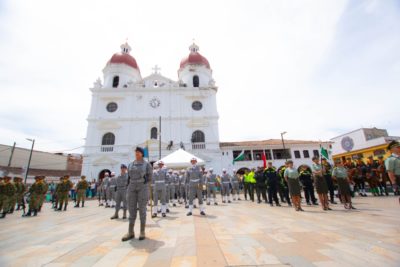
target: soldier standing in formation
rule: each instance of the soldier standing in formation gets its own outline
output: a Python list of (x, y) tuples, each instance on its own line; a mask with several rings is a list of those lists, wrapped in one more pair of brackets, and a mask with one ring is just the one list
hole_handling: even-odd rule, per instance
[(191, 162), (192, 166), (188, 168), (186, 173), (187, 179), (189, 186), (189, 190), (188, 194), (189, 200), (189, 211), (186, 216), (190, 216), (192, 215), (193, 207), (193, 202), (196, 196), (198, 200), (200, 208), (200, 214), (204, 216), (205, 216), (204, 205), (203, 207), (202, 189), (202, 185), (204, 184), (202, 172), (199, 166), (197, 166), (197, 159), (192, 157)]
[(312, 159), (313, 163), (312, 166), (312, 170), (314, 178), (314, 182), (319, 198), (321, 205), (323, 210), (332, 210), (329, 208), (328, 191), (328, 186), (327, 186), (325, 178), (323, 176), (323, 171), (324, 173), (323, 167), (319, 162), (319, 158), (317, 157), (313, 157)]
[(216, 198), (216, 185), (218, 181), (216, 176), (213, 172), (213, 168), (210, 168), (206, 177), (205, 183), (206, 181), (207, 197), (207, 205), (210, 205), (211, 201), (211, 199), (214, 204), (214, 205), (218, 205)]
[(110, 204), (111, 208), (115, 208), (115, 206), (116, 200), (115, 202), (116, 196), (116, 190), (117, 186), (116, 181), (116, 176), (115, 172), (111, 172), (110, 183), (109, 182), (110, 198)]
[(77, 183), (76, 187), (77, 191), (77, 201), (75, 207), (75, 208), (79, 208), (80, 204), (81, 201), (82, 203), (82, 207), (84, 207), (85, 200), (86, 196), (86, 191), (89, 186), (89, 184), (86, 180), (86, 176), (81, 176), (81, 180)]
[[(399, 189), (398, 187), (400, 183), (400, 143), (397, 141), (393, 141), (391, 142), (390, 142), (387, 148), (391, 153), (390, 157), (386, 159), (385, 164), (386, 169), (389, 177), (392, 183), (394, 193), (398, 195), (399, 193)], [(399, 200), (400, 202), (400, 197)]]
[(265, 177), (266, 175), (266, 180), (268, 188), (268, 201), (271, 207), (272, 205), (273, 207), (273, 199), (275, 202), (276, 206), (281, 206), (279, 202), (277, 194), (279, 180), (278, 182), (278, 175), (276, 170), (274, 166), (273, 168), (272, 162), (268, 162), (267, 168), (264, 171)]
[(16, 188), (15, 204), (13, 205), (17, 204), (17, 209), (15, 210), (19, 210), (25, 205), (24, 203), (24, 199), (23, 199), (25, 191), (26, 191), (26, 187), (24, 183), (22, 183), (22, 178), (20, 177), (14, 177), (14, 184)]
[(31, 186), (29, 189), (30, 196), (29, 197), (29, 208), (27, 213), (22, 216), (26, 217), (30, 217), (33, 213), (33, 216), (37, 216), (38, 211), (40, 202), (40, 198), (43, 193), (45, 187), (41, 181), (39, 176), (35, 176), (35, 181)]
[(57, 196), (58, 196), (58, 200), (59, 208), (58, 207), (57, 211), (62, 211), (63, 204), (64, 204), (64, 208), (63, 210), (66, 211), (67, 209), (69, 197), (68, 199), (68, 193), (73, 187), (73, 183), (69, 180), (70, 176), (69, 175), (65, 175), (62, 181), (59, 185), (57, 189), (58, 189)]
[(351, 199), (350, 185), (350, 181), (347, 170), (344, 166), (341, 160), (336, 161), (336, 165), (333, 169), (332, 174), (333, 179), (337, 181), (341, 201), (344, 205), (345, 209), (355, 209), (352, 204)]
[(148, 187), (151, 182), (153, 173), (151, 165), (143, 159), (144, 155), (144, 148), (136, 147), (135, 154), (136, 160), (129, 164), (128, 170), (129, 180), (128, 186), (127, 195), (129, 214), (129, 221), (128, 232), (122, 239), (122, 241), (127, 241), (132, 239), (135, 237), (134, 232), (134, 226), (136, 219), (137, 213), (139, 210), (140, 220), (140, 233), (139, 240), (145, 240), (146, 210), (146, 206), (148, 199)]
[(300, 166), (299, 179), (303, 186), (304, 193), (307, 205), (318, 205), (317, 201), (315, 197), (314, 188), (312, 177), (312, 173), (309, 168), (305, 165), (301, 165), (303, 166)]
[(38, 212), (40, 212), (42, 208), (44, 202), (46, 198), (46, 196), (48, 189), (48, 185), (45, 180), (45, 176), (39, 176), (42, 192), (42, 194), (40, 194), (38, 206)]
[(126, 165), (122, 164), (121, 167), (121, 173), (116, 179), (116, 199), (115, 212), (114, 216), (111, 217), (111, 219), (118, 219), (119, 217), (119, 211), (121, 208), (121, 204), (122, 202), (123, 215), (123, 219), (127, 219), (127, 205), (126, 198), (128, 182), (128, 174), (127, 170), (128, 170)]
[(237, 174), (235, 168), (233, 171), (233, 175), (231, 180), (232, 190), (233, 200), (238, 201), (236, 200), (241, 200), (240, 197), (240, 187), (239, 185), (240, 181), (240, 177), (238, 173)]
[[(158, 163), (158, 169), (154, 175), (153, 179), (154, 181), (154, 191), (153, 195), (154, 201), (154, 205), (156, 210), (153, 213), (153, 217), (157, 217), (157, 213), (162, 213), (162, 217), (166, 217), (166, 206), (167, 190), (166, 186), (167, 172), (166, 168), (164, 168), (164, 164), (161, 160)], [(158, 206), (158, 202), (160, 198), (161, 206), (161, 207)]]
[(185, 203), (186, 205), (187, 201), (186, 186), (186, 178), (185, 171), (183, 170), (181, 170), (179, 176), (179, 196), (180, 194), (179, 204)]
[(107, 171), (104, 175), (103, 184), (104, 197), (106, 204), (105, 208), (106, 207), (107, 208), (111, 207), (111, 200), (112, 194), (111, 196), (110, 179), (110, 175)]
[(224, 169), (222, 170), (221, 183), (222, 203), (227, 203), (225, 202), (231, 203), (230, 196), (230, 195), (231, 175), (228, 174), (226, 169)]
[(13, 198), (15, 194), (16, 190), (15, 186), (11, 183), (11, 177), (5, 175), (3, 183), (0, 190), (1, 190), (0, 194), (2, 195), (2, 212), (0, 216), (0, 218), (5, 218), (7, 213), (9, 213), (12, 208)]
[(332, 179), (332, 167), (330, 163), (324, 158), (322, 160), (323, 171), (323, 175), (325, 179), (327, 185), (331, 204), (337, 204), (334, 200), (334, 195), (335, 197), (334, 190), (335, 188), (334, 183)]
[(264, 175), (263, 168), (259, 166), (255, 174), (256, 186), (257, 203), (259, 204), (262, 203), (261, 199), (261, 195), (262, 197), (266, 204), (267, 203), (266, 186), (266, 176)]
[(169, 201), (174, 207), (176, 206), (175, 199), (175, 188), (176, 182), (178, 179), (172, 169), (169, 169), (167, 177), (167, 199), (169, 199)]

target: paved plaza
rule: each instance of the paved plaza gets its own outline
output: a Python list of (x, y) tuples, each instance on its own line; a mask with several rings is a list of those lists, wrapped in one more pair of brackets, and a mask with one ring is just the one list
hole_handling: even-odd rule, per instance
[[(358, 198), (354, 200), (357, 211), (345, 211), (341, 205), (333, 205), (334, 211), (324, 212), (318, 207), (305, 207), (306, 212), (296, 212), (290, 207), (271, 207), (265, 204), (257, 204), (246, 201), (237, 202), (233, 204), (207, 207), (207, 217), (199, 217), (197, 208), (192, 217), (185, 216), (186, 210), (182, 207), (173, 208), (167, 218), (148, 218), (147, 240), (122, 243), (120, 238), (127, 232), (128, 222), (121, 220), (113, 221), (108, 218), (113, 215), (113, 210), (97, 206), (97, 201), (89, 201), (86, 208), (74, 209), (70, 203), (68, 212), (53, 212), (48, 203), (38, 217), (30, 218), (21, 218), (19, 213), (11, 215), (0, 221), (0, 266), (153, 266), (157, 267), (168, 266), (331, 266), (400, 266), (400, 209), (398, 199), (393, 197), (365, 198)], [(135, 226), (137, 236), (138, 225)]]

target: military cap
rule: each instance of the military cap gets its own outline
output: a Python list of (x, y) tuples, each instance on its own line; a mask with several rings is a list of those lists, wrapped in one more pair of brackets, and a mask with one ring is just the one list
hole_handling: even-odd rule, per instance
[(22, 177), (19, 177), (17, 176), (12, 179), (16, 180), (22, 180)]
[(34, 178), (35, 180), (39, 180), (40, 178), (40, 176), (35, 176)]
[(291, 160), (286, 161), (287, 164), (293, 164), (293, 161)]
[(127, 166), (125, 164), (121, 164), (120, 168), (123, 169), (127, 169)]
[(4, 176), (5, 181), (6, 180), (10, 180), (12, 178), (9, 176)]
[(82, 179), (86, 179), (86, 176), (84, 175), (81, 176)]
[(388, 144), (388, 145), (387, 149), (390, 150), (396, 147), (399, 147), (400, 145), (400, 143), (398, 141), (394, 140), (392, 141)]
[(140, 147), (136, 147), (135, 152), (139, 152), (140, 153), (144, 156), (144, 149)]

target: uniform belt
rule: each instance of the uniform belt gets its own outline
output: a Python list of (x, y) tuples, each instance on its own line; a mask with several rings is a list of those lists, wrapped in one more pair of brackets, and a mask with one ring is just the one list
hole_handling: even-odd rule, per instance
[(201, 179), (198, 179), (194, 180), (190, 180), (190, 182), (199, 182), (200, 180)]
[(137, 180), (132, 179), (131, 178), (130, 183), (143, 183), (144, 181), (144, 179), (135, 179)]
[(215, 182), (208, 182), (208, 184), (215, 184)]
[(227, 184), (231, 182), (222, 182), (223, 184)]
[(165, 183), (165, 181), (155, 181), (155, 183)]

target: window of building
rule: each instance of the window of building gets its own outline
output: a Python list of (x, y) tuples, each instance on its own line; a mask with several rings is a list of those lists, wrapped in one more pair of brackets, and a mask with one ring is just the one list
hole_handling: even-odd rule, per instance
[(269, 150), (265, 150), (266, 155), (266, 159), (268, 160), (272, 160), (272, 158), (271, 151)]
[(102, 138), (102, 145), (114, 145), (115, 143), (115, 136), (114, 134), (109, 132), (109, 133), (104, 134)]
[(117, 88), (119, 84), (119, 76), (114, 76), (113, 81), (112, 87), (115, 88)]
[(153, 139), (157, 139), (158, 137), (158, 129), (156, 127), (152, 127), (150, 133), (150, 138)]
[(315, 157), (319, 157), (319, 151), (317, 150), (313, 150), (313, 156)]
[(194, 77), (193, 75), (193, 87), (199, 87), (199, 78), (196, 74)]
[(256, 160), (262, 160), (263, 150), (253, 150), (253, 159)]
[(198, 111), (202, 109), (203, 106), (201, 102), (199, 101), (195, 101), (192, 103), (192, 107), (194, 111), (195, 110)]
[(301, 158), (301, 156), (300, 151), (296, 150), (295, 149), (294, 154), (295, 158), (297, 159)]
[(303, 150), (303, 157), (306, 158), (310, 158), (309, 151), (307, 150)]
[(118, 108), (118, 107), (117, 103), (113, 102), (111, 102), (107, 104), (106, 108), (108, 112), (115, 112)]
[(191, 139), (192, 143), (204, 143), (205, 141), (205, 135), (202, 131), (198, 130), (194, 132), (193, 131), (192, 137)]
[(274, 159), (289, 159), (291, 158), (290, 154), (290, 150), (289, 149), (283, 150), (285, 149), (273, 149), (272, 152), (273, 150), (273, 155)]

